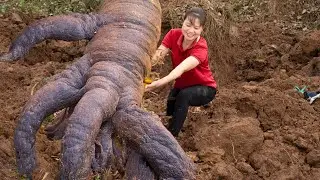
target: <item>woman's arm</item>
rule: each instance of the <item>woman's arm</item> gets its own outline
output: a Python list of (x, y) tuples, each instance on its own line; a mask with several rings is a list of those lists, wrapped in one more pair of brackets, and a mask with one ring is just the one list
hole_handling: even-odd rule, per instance
[(182, 62), (175, 68), (166, 76), (158, 80), (153, 82), (149, 85), (147, 85), (145, 90), (148, 91), (153, 90), (166, 84), (176, 79), (182, 75), (183, 73), (188, 71), (194, 68), (198, 65), (199, 65), (199, 60), (192, 56), (190, 56), (187, 58)]

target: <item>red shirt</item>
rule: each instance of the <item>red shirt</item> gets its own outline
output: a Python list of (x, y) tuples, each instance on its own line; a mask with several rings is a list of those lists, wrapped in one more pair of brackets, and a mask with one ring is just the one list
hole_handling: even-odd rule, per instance
[(182, 47), (183, 38), (182, 29), (171, 29), (165, 36), (162, 42), (162, 46), (163, 45), (171, 50), (171, 56), (173, 68), (177, 67), (181, 62), (190, 56), (194, 57), (199, 61), (199, 65), (192, 69), (184, 73), (178, 78), (175, 81), (174, 87), (179, 89), (188, 87), (196, 85), (201, 85), (208, 86), (216, 88), (217, 86), (216, 82), (213, 77), (209, 66), (208, 59), (208, 48), (206, 40), (202, 37), (200, 37), (199, 42), (195, 41), (191, 46), (191, 47), (184, 51)]

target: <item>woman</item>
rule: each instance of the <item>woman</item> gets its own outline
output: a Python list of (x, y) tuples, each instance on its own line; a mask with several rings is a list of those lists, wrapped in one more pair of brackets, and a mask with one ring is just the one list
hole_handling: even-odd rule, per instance
[(174, 87), (169, 94), (167, 102), (167, 115), (173, 117), (169, 122), (168, 130), (175, 136), (177, 136), (182, 128), (187, 115), (189, 106), (200, 106), (205, 105), (214, 99), (216, 92), (216, 82), (213, 77), (208, 62), (208, 49), (206, 40), (200, 36), (203, 31), (203, 27), (206, 20), (206, 12), (201, 8), (196, 7), (186, 11), (182, 28), (173, 29), (168, 32), (154, 55), (153, 60), (157, 60), (162, 59), (170, 50), (173, 69), (168, 75), (146, 86), (146, 91), (151, 91), (168, 83), (175, 80)]

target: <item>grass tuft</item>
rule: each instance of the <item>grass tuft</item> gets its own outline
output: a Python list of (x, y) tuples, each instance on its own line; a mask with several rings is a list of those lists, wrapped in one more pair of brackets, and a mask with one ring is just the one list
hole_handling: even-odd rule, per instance
[(20, 13), (39, 15), (45, 16), (54, 15), (73, 12), (86, 13), (94, 11), (99, 6), (102, 1), (103, 0), (49, 0), (51, 1), (45, 0), (3, 0), (5, 1), (1, 3), (0, 8), (0, 14), (4, 14), (12, 12), (22, 12)]

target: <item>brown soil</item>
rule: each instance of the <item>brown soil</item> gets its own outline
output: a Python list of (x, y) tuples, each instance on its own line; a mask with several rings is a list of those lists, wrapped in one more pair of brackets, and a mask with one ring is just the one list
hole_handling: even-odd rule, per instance
[[(311, 105), (294, 89), (295, 85), (302, 87), (306, 85), (311, 91), (320, 88), (320, 57), (316, 57), (320, 47), (320, 31), (312, 30), (310, 23), (314, 19), (303, 16), (300, 25), (305, 21), (310, 30), (300, 29), (287, 19), (286, 13), (290, 14), (288, 9), (280, 5), (276, 6), (271, 4), (277, 14), (272, 18), (268, 16), (262, 20), (258, 18), (245, 21), (238, 21), (231, 26), (229, 47), (219, 47), (228, 53), (229, 60), (212, 63), (220, 85), (216, 98), (211, 104), (209, 108), (191, 108), (188, 117), (181, 134), (177, 139), (188, 154), (196, 163), (198, 172), (197, 179), (256, 180), (262, 179), (271, 180), (297, 179), (310, 180), (320, 179), (320, 99)], [(0, 179), (17, 179), (13, 141), (14, 130), (16, 121), (25, 103), (30, 97), (48, 78), (64, 69), (70, 62), (81, 56), (86, 42), (68, 42), (48, 40), (37, 45), (25, 58), (13, 63), (0, 62), (0, 166)], [(37, 179), (52, 179), (57, 176), (60, 148), (60, 141), (49, 141), (43, 133), (43, 126), (37, 136), (37, 154), (39, 166), (35, 175)], [(0, 22), (0, 52), (6, 52), (10, 43), (32, 19), (17, 21), (11, 16), (3, 16)], [(153, 93), (146, 93), (144, 104), (145, 108), (158, 114), (165, 110), (165, 100), (170, 87), (166, 87)], [(167, 62), (154, 68), (155, 71), (160, 72), (160, 76), (165, 75), (170, 69), (170, 64)], [(217, 69), (214, 65), (227, 62), (223, 67), (229, 69)], [(234, 72), (232, 76), (222, 74), (230, 69)], [(289, 6), (300, 12), (300, 6)]]

